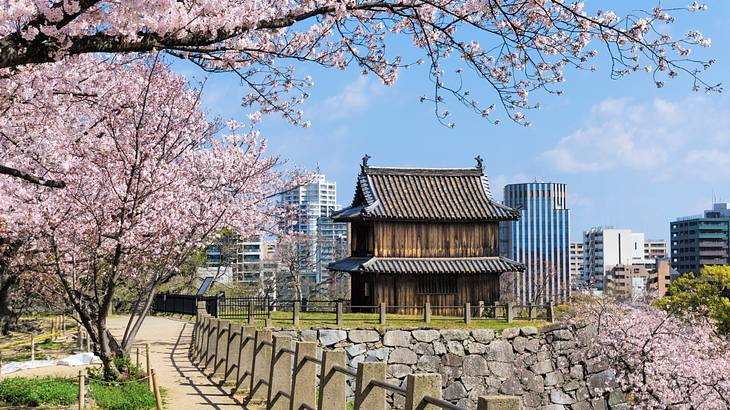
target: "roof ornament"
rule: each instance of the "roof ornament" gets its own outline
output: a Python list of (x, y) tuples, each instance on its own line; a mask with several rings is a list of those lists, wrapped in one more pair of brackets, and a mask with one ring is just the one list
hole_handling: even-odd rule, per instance
[(483, 171), (483, 160), (481, 156), (479, 155), (478, 155), (473, 159), (475, 159), (477, 163), (476, 168), (482, 171)]
[(362, 163), (361, 168), (363, 168), (363, 169), (368, 167), (368, 162), (371, 157), (367, 154), (366, 153), (362, 159)]

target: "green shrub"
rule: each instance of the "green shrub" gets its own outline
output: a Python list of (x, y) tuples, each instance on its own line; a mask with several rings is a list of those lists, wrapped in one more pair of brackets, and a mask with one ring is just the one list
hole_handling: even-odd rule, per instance
[(78, 401), (78, 386), (74, 381), (65, 379), (45, 377), (46, 378), (26, 378), (14, 377), (0, 381), (0, 404), (12, 406), (25, 406), (34, 407), (42, 405), (59, 406), (70, 406)]
[(93, 381), (90, 388), (90, 396), (100, 408), (108, 410), (141, 410), (150, 409), (155, 407), (155, 396), (150, 392), (146, 383), (135, 382), (131, 382), (120, 384), (112, 384)]

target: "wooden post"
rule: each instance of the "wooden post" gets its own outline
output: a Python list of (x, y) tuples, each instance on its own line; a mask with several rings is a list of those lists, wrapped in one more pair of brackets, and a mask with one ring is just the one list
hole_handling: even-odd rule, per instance
[(522, 406), (520, 397), (499, 395), (501, 396), (482, 396), (478, 398), (478, 403), (477, 410), (522, 410)]
[(478, 301), (478, 317), (481, 318), (484, 316), (485, 305), (484, 301)]
[(151, 369), (151, 378), (153, 386), (153, 390), (155, 398), (156, 404), (156, 410), (162, 410), (162, 401), (160, 393), (160, 387), (157, 380), (155, 371)]
[(407, 387), (406, 401), (405, 410), (440, 410), (440, 407), (423, 402), (424, 397), (429, 396), (438, 399), (442, 399), (442, 383), (440, 374), (409, 374), (406, 379)]
[(85, 407), (85, 378), (84, 371), (80, 369), (79, 374), (79, 403), (78, 408), (79, 410), (83, 410)]
[(296, 342), (293, 380), (291, 388), (291, 410), (307, 408), (315, 409), (317, 404), (316, 395), (316, 372), (317, 364), (306, 358), (310, 357), (316, 359), (317, 351), (317, 342)]
[(336, 325), (338, 326), (342, 326), (343, 324), (343, 303), (341, 302), (337, 302), (336, 307)]
[(35, 334), (33, 333), (31, 333), (31, 361), (35, 361)]
[(382, 325), (386, 324), (386, 303), (382, 301), (379, 305), (379, 324)]
[(464, 307), (464, 322), (466, 325), (470, 325), (472, 317), (471, 312), (471, 304), (467, 302)]
[(323, 351), (322, 362), (320, 377), (320, 388), (318, 409), (322, 409), (345, 410), (347, 405), (347, 399), (346, 395), (347, 389), (346, 383), (347, 377), (346, 375), (333, 369), (336, 365), (345, 369), (347, 365), (347, 359), (346, 352), (342, 351)]
[(514, 310), (513, 303), (511, 302), (507, 302), (506, 307), (506, 317), (507, 323), (512, 323), (514, 318)]
[(355, 402), (355, 410), (386, 410), (385, 392), (383, 388), (371, 386), (370, 382), (374, 380), (385, 382), (387, 365), (385, 362), (362, 362), (358, 364), (356, 383)]
[(554, 322), (554, 306), (552, 302), (549, 302), (547, 305), (546, 309), (547, 309), (546, 313), (547, 321), (551, 323)]
[(270, 369), (270, 383), (268, 393), (268, 403), (267, 410), (289, 410), (291, 401), (290, 395), (292, 379), (292, 357), (291, 353), (283, 351), (285, 349), (291, 350), (292, 342), (291, 337), (283, 336), (278, 336), (273, 338), (273, 350)]
[(428, 324), (429, 323), (431, 323), (431, 306), (430, 302), (426, 302), (424, 305), (424, 322)]
[(150, 389), (150, 391), (154, 391), (153, 387), (151, 375), (150, 358), (150, 348), (149, 343), (145, 343), (146, 357), (146, 374), (148, 378), (148, 385)]
[(241, 332), (241, 340), (239, 348), (239, 353), (238, 370), (236, 376), (236, 383), (233, 392), (239, 391), (242, 387), (246, 389), (250, 389), (253, 372), (255, 338), (255, 327), (251, 326), (243, 326)]
[(294, 327), (299, 325), (300, 317), (300, 311), (301, 307), (299, 301), (293, 303), (292, 318)]
[(248, 304), (248, 324), (250, 325), (254, 325), (255, 323), (254, 314), (253, 316), (254, 306), (253, 301), (249, 301)]
[(253, 364), (253, 374), (251, 380), (251, 384), (249, 398), (255, 401), (264, 401), (267, 399), (270, 373), (272, 343), (272, 332), (268, 329), (258, 330), (255, 333)]

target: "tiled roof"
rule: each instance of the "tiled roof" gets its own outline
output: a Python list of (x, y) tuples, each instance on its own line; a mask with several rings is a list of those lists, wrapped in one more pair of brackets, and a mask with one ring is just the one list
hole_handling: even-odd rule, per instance
[(519, 217), (519, 212), (492, 200), (488, 179), (481, 168), (441, 169), (379, 168), (364, 166), (358, 178), (355, 197), (351, 206), (335, 213), (335, 220), (344, 221), (356, 219), (473, 221), (513, 220)]
[(328, 266), (329, 270), (352, 272), (384, 273), (399, 274), (461, 274), (496, 273), (521, 271), (525, 269), (524, 265), (503, 257), (450, 258), (390, 258), (368, 257), (350, 257), (333, 263)]

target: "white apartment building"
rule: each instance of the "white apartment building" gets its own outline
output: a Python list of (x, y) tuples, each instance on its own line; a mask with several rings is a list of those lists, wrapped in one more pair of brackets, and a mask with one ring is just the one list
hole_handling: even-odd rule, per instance
[(615, 265), (630, 265), (637, 264), (646, 265), (647, 262), (644, 257), (645, 241), (643, 233), (636, 233), (628, 229), (618, 229), (607, 227), (596, 227), (584, 232), (583, 249), (584, 256), (583, 271), (583, 278), (585, 283), (592, 288), (603, 290), (606, 273), (610, 271)]
[(347, 251), (347, 223), (336, 223), (331, 219), (331, 215), (342, 207), (336, 200), (336, 183), (327, 181), (324, 174), (316, 176), (312, 183), (297, 188), (284, 194), (281, 199), (285, 204), (293, 205), (299, 210), (299, 217), (293, 228), (294, 231), (316, 237), (316, 241), (312, 241), (314, 248), (307, 253), (315, 260), (309, 261), (308, 266), (315, 266), (314, 271), (309, 275), (309, 279), (319, 282), (326, 278), (328, 274), (327, 265), (347, 255), (342, 255), (343, 249)]
[(569, 246), (569, 256), (570, 260), (569, 265), (570, 270), (571, 286), (574, 288), (578, 287), (581, 283), (583, 278), (584, 250), (584, 246), (583, 242), (571, 242)]

